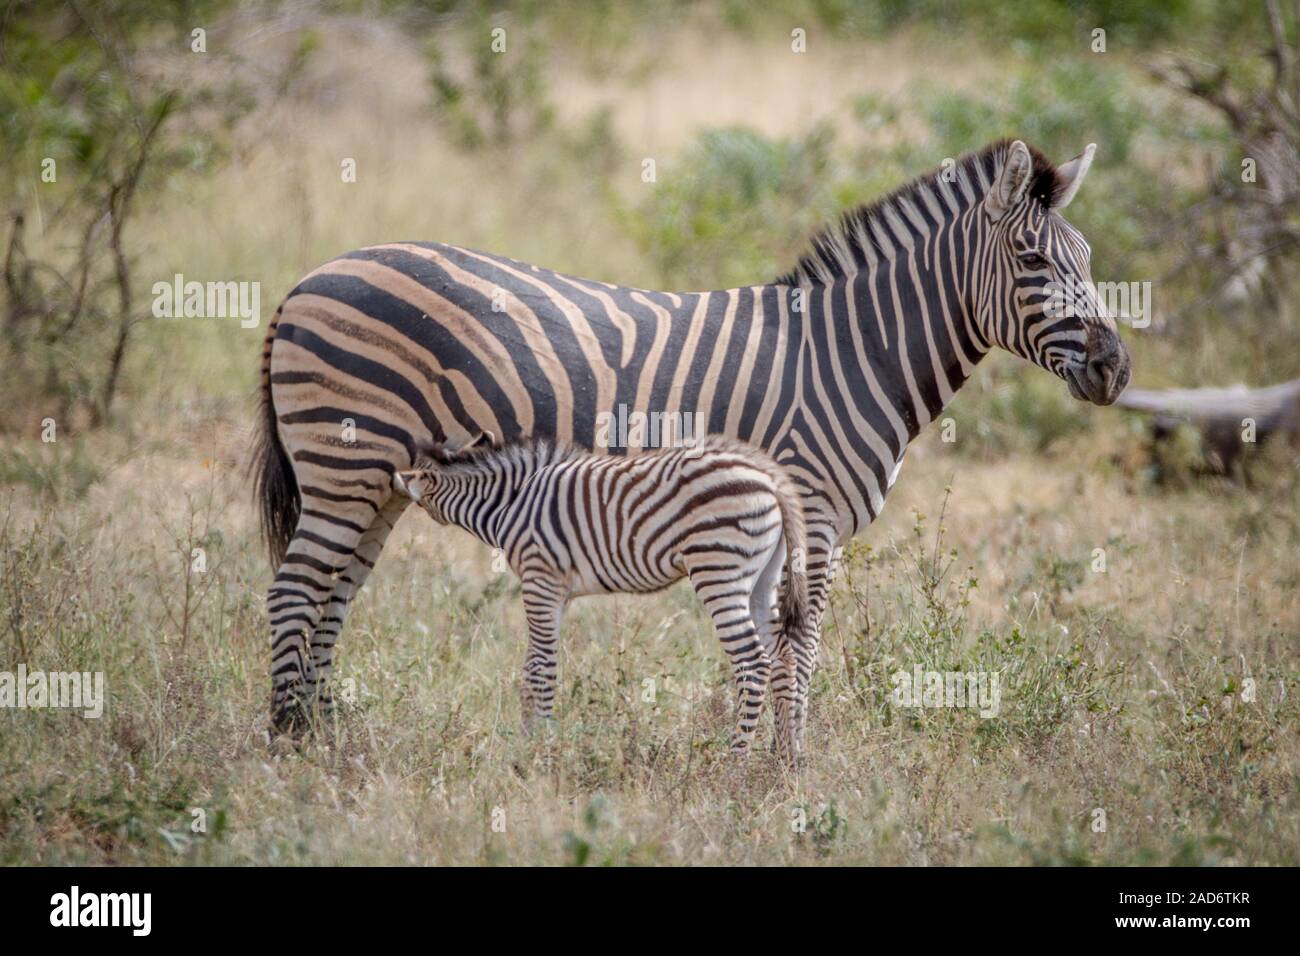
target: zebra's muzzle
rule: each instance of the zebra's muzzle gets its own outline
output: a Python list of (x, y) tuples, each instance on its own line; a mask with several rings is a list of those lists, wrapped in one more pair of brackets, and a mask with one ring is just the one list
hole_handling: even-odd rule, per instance
[(1116, 333), (1112, 332), (1103, 338), (1098, 348), (1091, 351), (1087, 360), (1069, 367), (1066, 378), (1073, 397), (1103, 406), (1112, 404), (1128, 385), (1131, 375), (1131, 360), (1127, 349)]

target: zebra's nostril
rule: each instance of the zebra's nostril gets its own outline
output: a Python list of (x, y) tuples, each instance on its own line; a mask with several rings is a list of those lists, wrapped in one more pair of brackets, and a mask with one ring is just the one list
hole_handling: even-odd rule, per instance
[(1099, 358), (1095, 358), (1089, 361), (1088, 366), (1088, 372), (1089, 378), (1093, 380), (1095, 384), (1099, 384), (1103, 385), (1107, 384), (1112, 374), (1111, 359), (1110, 355)]

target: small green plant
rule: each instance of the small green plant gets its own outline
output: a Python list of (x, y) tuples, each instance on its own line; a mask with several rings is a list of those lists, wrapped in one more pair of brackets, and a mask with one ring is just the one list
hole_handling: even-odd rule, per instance
[(548, 102), (542, 68), (545, 61), (545, 45), (527, 14), (515, 21), (492, 17), (486, 5), (475, 9), (468, 24), (450, 33), (457, 45), (453, 50), (444, 36), (436, 35), (427, 48), (433, 109), (436, 117), (463, 149), (476, 150), (489, 145), (498, 147), (545, 132), (553, 123), (554, 111)]
[(84, 439), (76, 438), (45, 444), (26, 453), (18, 447), (0, 450), (0, 485), (25, 485), (33, 491), (55, 500), (62, 498), (79, 499), (102, 477), (105, 468), (87, 450)]

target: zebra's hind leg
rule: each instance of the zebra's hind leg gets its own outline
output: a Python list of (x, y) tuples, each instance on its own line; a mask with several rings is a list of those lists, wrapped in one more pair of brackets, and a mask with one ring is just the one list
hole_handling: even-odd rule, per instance
[(406, 496), (394, 495), (374, 517), (356, 547), (349, 563), (338, 579), (313, 636), (311, 650), (315, 684), (308, 686), (320, 711), (325, 714), (332, 712), (334, 703), (330, 680), (334, 649), (353, 599), (363, 586), (378, 560), (388, 537), (400, 517), (410, 502)]
[(310, 496), (304, 500), (304, 511), (268, 594), (268, 613), (271, 625), (272, 725), (277, 730), (301, 729), (309, 716), (319, 679), (311, 646), (325, 609), (350, 563), (375, 510), (366, 502), (364, 509), (353, 503), (351, 508), (337, 508), (326, 516), (313, 510)]
[(721, 553), (713, 553), (712, 563), (700, 562), (690, 572), (691, 583), (709, 613), (730, 664), (737, 693), (736, 724), (731, 743), (732, 754), (740, 755), (748, 753), (755, 733), (771, 672), (771, 660), (759, 636), (759, 629), (750, 611), (749, 601), (751, 574), (739, 566), (725, 566), (716, 560)]
[(567, 600), (567, 593), (560, 583), (542, 575), (528, 575), (523, 579), (522, 590), (529, 635), (520, 687), (522, 722), (525, 733), (531, 734), (537, 721), (553, 719), (555, 690), (558, 667), (558, 645), (564, 606)]

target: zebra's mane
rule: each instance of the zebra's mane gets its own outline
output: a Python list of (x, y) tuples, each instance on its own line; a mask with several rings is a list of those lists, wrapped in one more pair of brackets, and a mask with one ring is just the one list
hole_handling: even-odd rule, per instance
[[(875, 231), (891, 237), (890, 220), (906, 222), (919, 217), (929, 220), (935, 208), (949, 217), (950, 206), (945, 194), (962, 210), (981, 200), (991, 185), (1013, 140), (1002, 139), (957, 159), (947, 180), (943, 179), (946, 167), (933, 170), (905, 184), (886, 196), (846, 212), (836, 222), (814, 235), (810, 250), (801, 257), (794, 269), (775, 280), (779, 285), (826, 284), (859, 272), (868, 262), (863, 242), (876, 246), (876, 256), (883, 255)], [(1029, 147), (1034, 166), (1028, 196), (1044, 205), (1050, 205), (1053, 195), (1060, 186), (1055, 165), (1036, 149)]]

